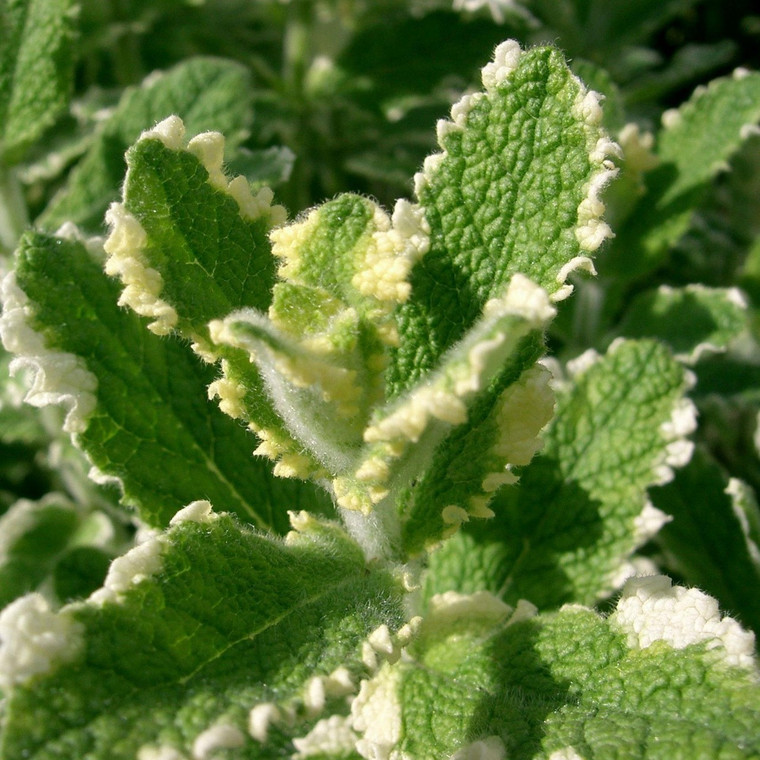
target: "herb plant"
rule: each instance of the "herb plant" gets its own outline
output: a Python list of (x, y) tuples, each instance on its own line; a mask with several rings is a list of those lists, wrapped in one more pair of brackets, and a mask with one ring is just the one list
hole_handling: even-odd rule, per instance
[[(739, 50), (732, 40), (685, 42), (667, 62), (657, 56), (657, 34), (700, 3), (658, 2), (240, 2), (75, 3), (71, 0), (5, 0), (0, 7), (0, 240), (5, 250), (0, 329), (5, 350), (0, 421), (0, 688), (3, 694), (0, 757), (164, 760), (270, 758), (452, 760), (760, 757), (760, 681), (754, 635), (760, 628), (760, 524), (756, 427), (760, 357), (757, 345), (760, 74), (736, 66)], [(675, 108), (671, 100), (696, 77), (713, 78)], [(444, 38), (457, 40), (451, 57), (438, 50)]]

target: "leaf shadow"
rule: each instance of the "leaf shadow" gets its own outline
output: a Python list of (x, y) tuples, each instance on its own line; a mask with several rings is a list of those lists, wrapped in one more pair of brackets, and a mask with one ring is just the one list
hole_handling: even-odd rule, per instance
[(487, 522), (479, 522), (466, 528), (489, 558), (492, 591), (499, 594), (507, 603), (514, 605), (521, 599), (527, 599), (543, 611), (557, 608), (564, 603), (581, 601), (571, 568), (572, 564), (584, 562), (595, 550), (604, 536), (602, 506), (577, 480), (565, 476), (558, 461), (551, 457), (539, 455), (522, 473), (519, 484), (501, 489), (491, 504), (496, 516)]
[(493, 666), (489, 688), (483, 695), (466, 730), (466, 737), (472, 742), (496, 735), (505, 743), (507, 757), (517, 759), (534, 757), (540, 752), (547, 717), (574, 700), (570, 692), (570, 682), (557, 680), (545, 663), (539, 651), (538, 641), (541, 627), (534, 618), (509, 625), (491, 639), (488, 645), (489, 653)]

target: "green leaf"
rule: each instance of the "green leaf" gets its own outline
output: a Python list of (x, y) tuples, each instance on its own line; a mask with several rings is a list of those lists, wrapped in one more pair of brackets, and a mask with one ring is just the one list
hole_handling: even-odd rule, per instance
[(671, 517), (672, 521), (665, 525), (655, 540), (664, 553), (664, 563), (687, 582), (703, 589), (720, 600), (721, 606), (760, 635), (760, 600), (754, 590), (760, 580), (760, 515), (746, 485), (735, 479), (729, 480), (712, 458), (698, 448), (691, 462), (679, 472), (670, 484), (650, 490), (653, 503)]
[(691, 285), (677, 289), (662, 285), (655, 291), (647, 291), (634, 299), (616, 330), (618, 334), (628, 338), (657, 338), (669, 345), (678, 358), (692, 364), (704, 354), (722, 351), (748, 327), (747, 305), (744, 296), (736, 289), (715, 289), (697, 285)]
[(4, 607), (19, 596), (37, 589), (53, 570), (57, 561), (66, 548), (81, 519), (76, 508), (62, 496), (38, 502), (22, 500), (13, 505), (0, 520), (0, 606)]
[(647, 191), (629, 216), (627, 224), (616, 230), (617, 236), (606, 260), (608, 272), (628, 280), (645, 274), (662, 262), (670, 247), (686, 232), (690, 219), (711, 181), (750, 136), (752, 127), (760, 120), (760, 73), (738, 70), (733, 77), (714, 80), (709, 86), (697, 89), (691, 99), (677, 110), (667, 112), (664, 117), (664, 125), (658, 136), (656, 153), (660, 164), (646, 176)]
[(14, 163), (21, 159), (25, 150), (49, 128), (68, 104), (73, 78), (73, 49), (76, 7), (74, 0), (6, 0), (0, 9), (0, 152), (5, 163)]
[[(375, 509), (391, 546), (415, 553), (446, 535), (471, 513), (484, 516), (498, 476), (505, 477), (496, 407), (502, 395), (534, 363), (541, 350), (540, 332), (554, 313), (540, 284), (559, 300), (573, 289), (564, 281), (574, 268), (592, 268), (589, 256), (609, 234), (598, 193), (614, 172), (607, 155), (617, 149), (599, 128), (601, 112), (596, 94), (587, 91), (553, 50), (521, 51), (516, 43), (505, 43), (482, 72), (486, 93), (467, 97), (452, 109), (452, 122), (439, 123), (439, 136), (446, 153), (429, 158), (416, 182), (421, 205), (399, 200), (391, 216), (367, 199), (343, 194), (298, 221), (271, 231), (272, 252), (280, 261), (280, 278), (269, 300), (269, 227), (283, 220), (283, 210), (269, 206), (271, 193), (253, 199), (244, 180), (228, 180), (221, 167), (222, 137), (211, 133), (185, 143), (182, 122), (171, 118), (145, 134), (129, 152), (123, 205), (111, 209), (108, 271), (121, 276), (126, 286), (121, 302), (156, 320), (149, 327), (160, 334), (176, 328), (206, 359), (222, 359), (223, 379), (213, 387), (226, 411), (246, 421), (263, 439), (258, 451), (278, 460), (275, 473), (288, 476), (330, 478), (338, 505), (368, 513)], [(474, 447), (491, 452), (466, 478), (454, 490), (449, 503), (439, 504), (441, 484), (454, 482), (445, 472), (458, 466)], [(541, 401), (530, 425), (532, 439), (546, 420), (546, 405)], [(554, 186), (565, 187), (550, 215), (542, 198)], [(500, 249), (485, 250), (484, 237), (494, 238)], [(453, 440), (446, 439), (452, 427), (466, 423)], [(389, 384), (382, 376), (390, 349)], [(447, 300), (458, 287), (456, 308)]]
[[(514, 470), (528, 463), (541, 445), (539, 433), (552, 416), (555, 398), (549, 387), (549, 373), (534, 365), (543, 348), (539, 323), (531, 322), (527, 315), (503, 314), (494, 324), (483, 318), (444, 358), (435, 373), (389, 406), (386, 419), (418, 418), (420, 404), (432, 390), (445, 389), (442, 378), (460, 376), (463, 364), (470, 370), (475, 392), (456, 395), (448, 402), (454, 410), (459, 403), (466, 412), (465, 418), (452, 428), (452, 417), (437, 413), (410, 447), (400, 432), (376, 436), (377, 442), (364, 455), (364, 463), (374, 466), (385, 460), (398, 470), (383, 485), (396, 493), (396, 508), (402, 519), (402, 542), (407, 552), (413, 556), (449, 537), (472, 518), (491, 518), (494, 514), (489, 505), (498, 488), (517, 479)], [(400, 447), (405, 443), (410, 450), (383, 457), (383, 446)], [(476, 356), (480, 356), (489, 367), (475, 372)], [(370, 430), (382, 429), (386, 423), (381, 417)]]
[[(258, 370), (245, 351), (219, 346), (209, 335), (209, 323), (243, 308), (266, 309), (271, 300), (276, 267), (268, 235), (272, 226), (285, 220), (284, 208), (271, 205), (272, 193), (266, 186), (253, 195), (247, 179), (241, 175), (229, 181), (223, 170), (224, 137), (218, 132), (204, 133), (186, 143), (184, 123), (172, 116), (144, 134), (128, 152), (123, 204), (113, 204), (107, 218), (113, 229), (105, 245), (109, 255), (105, 271), (120, 277), (125, 287), (119, 302), (154, 320), (147, 328), (161, 335), (176, 329), (205, 361), (220, 361), (223, 377), (208, 390), (220, 399), (221, 410), (244, 421), (262, 436), (290, 444), (290, 438), (269, 399)], [(297, 450), (293, 456), (304, 459)]]
[(256, 150), (250, 150), (241, 147), (235, 153), (233, 159), (228, 162), (228, 171), (234, 175), (243, 174), (252, 185), (260, 187), (265, 186), (275, 187), (287, 181), (291, 174), (296, 157), (288, 147), (273, 147)]
[(4, 513), (20, 497), (36, 497), (46, 487), (47, 473), (43, 476), (44, 464), (37, 455), (50, 443), (50, 437), (39, 416), (23, 405), (23, 384), (10, 376), (9, 369), (11, 357), (0, 347), (0, 514)]
[(65, 427), (89, 458), (100, 477), (117, 478), (123, 487), (125, 503), (138, 509), (142, 519), (153, 525), (164, 526), (175, 511), (197, 497), (211, 497), (260, 527), (281, 531), (287, 527), (286, 510), (293, 507), (325, 508), (326, 498), (310, 485), (284, 482), (273, 478), (266, 463), (249, 455), (254, 442), (247, 432), (206, 399), (208, 386), (214, 379), (213, 367), (202, 364), (185, 346), (174, 340), (161, 339), (147, 332), (138, 316), (117, 307), (118, 285), (106, 277), (83, 243), (30, 232), (21, 243), (16, 272), (6, 280), (4, 327), (5, 345), (38, 371), (28, 400), (35, 404), (62, 403), (69, 409)]
[(416, 193), (430, 229), (430, 248), (411, 274), (412, 296), (399, 310), (400, 343), (388, 373), (389, 395), (397, 395), (431, 369), (441, 355), (472, 325), (489, 299), (501, 294), (514, 273), (520, 272), (559, 300), (572, 292), (565, 279), (574, 268), (593, 269), (589, 256), (611, 233), (600, 217), (604, 209), (598, 194), (614, 173), (608, 156), (618, 151), (600, 128), (602, 113), (596, 94), (588, 91), (567, 67), (560, 53), (548, 47), (521, 51), (516, 42), (506, 42), (498, 47), (493, 61), (482, 70), (485, 92), (469, 95), (453, 106), (451, 121), (439, 121), (438, 136), (443, 152), (430, 156), (415, 179)]
[(102, 584), (110, 559), (128, 544), (127, 533), (119, 521), (109, 518), (105, 513), (73, 502), (61, 494), (50, 493), (38, 501), (21, 499), (14, 503), (0, 519), (0, 605), (4, 606), (28, 592), (39, 591), (54, 600), (67, 601), (87, 596)]
[[(268, 390), (284, 423), (320, 468), (332, 475), (332, 487), (338, 506), (362, 513), (345, 517), (353, 532), (371, 556), (416, 554), (453, 532), (466, 519), (492, 515), (486, 507), (498, 485), (513, 478), (510, 467), (527, 463), (537, 447), (537, 434), (551, 415), (553, 401), (545, 373), (530, 371), (542, 349), (541, 330), (555, 313), (545, 292), (522, 276), (515, 275), (503, 299), (492, 299), (482, 318), (442, 357), (439, 368), (405, 394), (384, 404), (379, 390), (370, 385), (382, 342), (379, 333), (373, 341), (366, 338), (372, 324), (357, 331), (353, 317), (344, 324), (329, 310), (306, 321), (299, 312), (313, 307), (302, 303), (299, 310), (288, 300), (276, 297), (270, 312), (281, 324), (292, 318), (294, 327), (305, 331), (302, 346), (284, 337), (259, 314), (234, 312), (211, 337), (247, 349), (266, 380)], [(318, 269), (323, 287), (330, 288), (330, 269), (326, 264)], [(343, 253), (339, 234), (332, 234), (332, 250)], [(286, 264), (291, 269), (306, 263), (296, 255)], [(474, 449), (480, 454), (477, 462), (466, 461)], [(337, 343), (330, 351), (320, 347), (331, 340)], [(318, 349), (310, 352), (306, 344), (315, 339)], [(303, 299), (309, 288), (301, 287), (295, 291)], [(350, 315), (360, 310), (358, 306), (344, 310)], [(361, 260), (361, 244), (354, 255)], [(343, 222), (350, 216), (343, 212), (339, 217)], [(320, 223), (310, 217), (304, 224)]]
[[(417, 93), (427, 94), (446, 77), (458, 75), (468, 81), (476, 75), (485, 51), (492, 49), (505, 38), (505, 30), (485, 20), (463, 21), (460, 15), (452, 12), (435, 11), (420, 18), (411, 18), (405, 13), (383, 18), (376, 23), (359, 29), (337, 59), (335, 64), (352, 78), (348, 81), (362, 84), (367, 93), (366, 99), (372, 107), (377, 108), (390, 103), (406, 94)], [(444, 37), (451, 42), (450, 55), (439, 56), (439, 41)]]
[(126, 287), (122, 302), (144, 315), (157, 318), (148, 328), (159, 334), (167, 334), (176, 326), (186, 338), (203, 342), (206, 350), (212, 349), (206, 337), (208, 322), (244, 307), (267, 308), (274, 279), (274, 263), (267, 235), (274, 219), (282, 221), (283, 209), (270, 206), (271, 192), (265, 189), (254, 198), (244, 177), (229, 182), (222, 171), (224, 140), (219, 133), (205, 133), (186, 143), (183, 121), (172, 116), (142, 135), (126, 156), (129, 169), (124, 185), (124, 204), (115, 204), (108, 213), (112, 231), (105, 247), (110, 256), (105, 271), (120, 276)]
[(730, 618), (720, 616), (716, 601), (701, 592), (672, 586), (666, 577), (637, 578), (628, 582), (614, 612), (605, 619), (589, 608), (570, 606), (555, 614), (531, 617), (530, 605), (522, 604), (514, 610), (485, 592), (466, 597), (452, 592), (435, 598), (430, 612), (420, 621), (417, 635), (399, 658), (382, 666), (372, 680), (366, 681), (352, 707), (354, 727), (364, 734), (357, 745), (363, 757), (406, 756), (421, 760), (474, 757), (557, 760), (612, 756), (631, 760), (687, 760), (696, 757), (755, 758), (760, 750), (757, 729), (760, 712), (759, 671), (753, 653), (754, 638)]
[[(77, 757), (124, 759), (151, 756), (149, 748), (172, 748), (186, 756), (211, 757), (213, 748), (233, 747), (235, 757), (279, 757), (294, 752), (290, 737), (309, 730), (324, 709), (346, 711), (345, 695), (354, 691), (365, 668), (361, 660), (362, 641), (380, 624), (396, 628), (402, 621), (397, 583), (387, 573), (367, 570), (361, 552), (338, 527), (318, 524), (302, 516), (293, 519), (297, 529), (283, 542), (260, 536), (228, 516), (212, 514), (208, 502), (196, 502), (176, 517), (172, 529), (140, 545), (112, 565), (104, 586), (85, 603), (70, 605), (54, 615), (29, 597), (23, 601), (29, 618), (65, 632), (66, 640), (48, 668), (28, 639), (25, 664), (8, 663), (0, 649), (3, 679), (14, 683), (6, 708), (2, 742), (2, 757), (72, 758)], [(4, 612), (4, 648), (19, 646), (12, 611)]]
[(555, 419), (544, 435), (545, 450), (521, 472), (520, 484), (502, 489), (490, 506), (497, 516), (487, 523), (471, 523), (430, 557), (426, 586), (426, 595), (453, 589), (469, 593), (486, 588), (512, 604), (523, 597), (545, 610), (569, 602), (591, 604), (618, 587), (631, 572), (629, 555), (660, 528), (666, 518), (647, 501), (647, 488), (672, 477), (672, 467), (687, 462), (692, 447), (682, 437), (694, 429), (694, 407), (684, 399), (685, 372), (662, 345), (651, 341), (621, 341), (584, 369), (582, 365), (559, 393)]
[(314, 210), (303, 221), (272, 232), (273, 252), (281, 261), (279, 274), (285, 280), (276, 284), (268, 319), (255, 310), (234, 312), (222, 324), (213, 326), (213, 340), (244, 349), (266, 380), (268, 393), (295, 444), (302, 446), (317, 468), (333, 474), (352, 468), (363, 444), (362, 435), (374, 406), (383, 403), (382, 369), (387, 361), (387, 347), (397, 339), (392, 313), (397, 301), (408, 296), (407, 272), (427, 242), (416, 211), (407, 202), (399, 202), (392, 218), (372, 202), (358, 196), (344, 194)]
[(65, 185), (36, 222), (51, 231), (69, 220), (92, 232), (102, 232), (105, 213), (110, 203), (118, 198), (126, 167), (124, 155), (128, 147), (135, 142), (142, 132), (171, 115), (178, 115), (184, 119), (190, 133), (196, 134), (213, 129), (224, 130), (230, 146), (235, 146), (246, 136), (251, 123), (251, 102), (249, 76), (245, 68), (235, 62), (209, 58), (192, 58), (159, 75), (153, 74), (138, 88), (126, 90), (114, 111), (102, 126), (89, 150), (71, 173)]

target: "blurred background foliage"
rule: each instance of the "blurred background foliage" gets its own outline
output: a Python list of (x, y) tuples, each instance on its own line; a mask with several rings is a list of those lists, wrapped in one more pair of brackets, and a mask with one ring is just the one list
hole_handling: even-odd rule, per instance
[[(341, 191), (354, 190), (370, 194), (385, 204), (410, 193), (411, 177), (434, 146), (432, 127), (466, 88), (475, 86), (479, 69), (497, 43), (511, 36), (526, 44), (551, 43), (559, 46), (586, 75), (591, 69), (616, 92), (615, 109), (640, 122), (655, 123), (664, 109), (681, 103), (697, 85), (740, 66), (757, 67), (760, 62), (760, 14), (751, 0), (727, 4), (709, 0), (420, 0), (289, 0), (82, 0), (74, 114), (93, 127), (126, 87), (137, 85), (154, 70), (165, 70), (194, 55), (219, 56), (240, 62), (251, 71), (254, 118), (246, 148), (285, 146), (294, 154), (293, 178), (279, 193), (293, 214)], [(42, 193), (37, 200), (42, 208), (47, 200)]]

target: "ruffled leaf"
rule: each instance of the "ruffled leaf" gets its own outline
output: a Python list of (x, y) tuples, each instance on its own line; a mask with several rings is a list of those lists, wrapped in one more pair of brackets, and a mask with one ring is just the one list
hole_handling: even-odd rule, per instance
[(399, 311), (400, 346), (395, 352), (388, 377), (390, 395), (397, 395), (434, 367), (439, 357), (474, 323), (487, 301), (502, 294), (511, 277), (518, 271), (545, 289), (555, 300), (567, 296), (573, 288), (565, 282), (575, 268), (593, 269), (590, 256), (611, 233), (601, 218), (604, 208), (598, 194), (615, 172), (609, 159), (618, 149), (605, 135), (600, 125), (602, 113), (596, 93), (589, 92), (570, 71), (558, 51), (544, 47), (521, 51), (517, 42), (505, 42), (497, 48), (493, 62), (482, 69), (484, 92), (466, 96), (452, 107), (451, 120), (439, 121), (438, 136), (442, 151), (427, 158), (422, 172), (415, 177), (415, 191), (430, 229), (430, 249), (411, 274), (412, 297)]
[(211, 350), (206, 336), (208, 322), (243, 307), (267, 308), (274, 279), (274, 264), (267, 235), (274, 219), (282, 220), (283, 209), (270, 206), (271, 191), (263, 191), (255, 199), (244, 177), (229, 180), (222, 171), (224, 140), (219, 133), (204, 133), (187, 142), (183, 121), (172, 116), (144, 134), (128, 153), (127, 162), (129, 168), (124, 186), (124, 203), (113, 205), (107, 218), (113, 229), (104, 247), (109, 255), (105, 271), (120, 278), (126, 287), (120, 301), (143, 315), (155, 318), (149, 328), (158, 334), (166, 334), (176, 327), (188, 339), (201, 342), (203, 350)]
[(616, 588), (634, 571), (629, 562), (630, 554), (660, 529), (668, 517), (648, 503), (647, 487), (672, 479), (672, 468), (688, 461), (692, 446), (684, 437), (695, 429), (694, 407), (684, 396), (686, 381), (683, 370), (662, 345), (651, 341), (626, 341), (615, 344), (607, 355), (579, 369), (559, 394), (555, 418), (544, 435), (545, 446), (540, 456), (522, 470), (520, 484), (500, 490), (491, 506), (497, 516), (488, 524), (471, 524), (430, 557), (427, 594), (453, 589), (468, 592), (486, 588), (512, 604), (524, 597), (545, 610), (569, 602), (591, 604)]
[(631, 760), (686, 759), (698, 756), (752, 758), (760, 751), (756, 728), (760, 713), (759, 671), (753, 653), (754, 638), (729, 617), (721, 617), (716, 601), (698, 591), (672, 586), (667, 578), (655, 577), (630, 580), (613, 613), (605, 619), (591, 609), (572, 605), (552, 615), (532, 616), (530, 605), (522, 604), (514, 610), (485, 592), (466, 597), (452, 592), (435, 598), (402, 656), (381, 666), (374, 678), (365, 682), (352, 707), (353, 725), (362, 734), (357, 747), (364, 758), (406, 756), (424, 760), (452, 757), (570, 759), (609, 755)]
[(339, 528), (296, 517), (297, 528), (284, 543), (250, 531), (229, 516), (212, 514), (208, 502), (195, 502), (175, 517), (171, 529), (150, 539), (113, 563), (104, 585), (86, 601), (52, 613), (36, 605), (36, 619), (66, 636), (67, 646), (59, 646), (60, 655), (30, 675), (40, 661), (35, 640), (16, 633), (13, 615), (5, 614), (3, 646), (25, 654), (27, 667), (9, 667), (0, 648), (0, 675), (14, 682), (4, 713), (3, 756), (120, 758), (153, 757), (159, 752), (209, 758), (215, 750), (232, 749), (240, 756), (275, 756), (294, 751), (289, 736), (307, 733), (324, 709), (347, 711), (345, 695), (353, 692), (366, 668), (361, 661), (361, 642), (381, 623), (396, 628), (401, 623), (398, 587), (386, 573), (367, 571), (361, 552)]
[(141, 518), (152, 525), (164, 526), (175, 511), (198, 496), (210, 496), (258, 526), (281, 531), (287, 526), (286, 510), (296, 506), (320, 509), (326, 500), (309, 484), (289, 484), (272, 477), (265, 462), (250, 458), (251, 437), (206, 398), (206, 388), (214, 376), (212, 368), (203, 364), (176, 340), (161, 339), (147, 332), (138, 317), (117, 307), (118, 285), (104, 275), (99, 264), (82, 242), (29, 233), (21, 243), (16, 270), (4, 283), (3, 339), (7, 348), (19, 355), (16, 363), (32, 366), (35, 378), (26, 400), (37, 405), (60, 403), (68, 409), (65, 426), (93, 464), (95, 478), (118, 479), (127, 504), (138, 509)]

